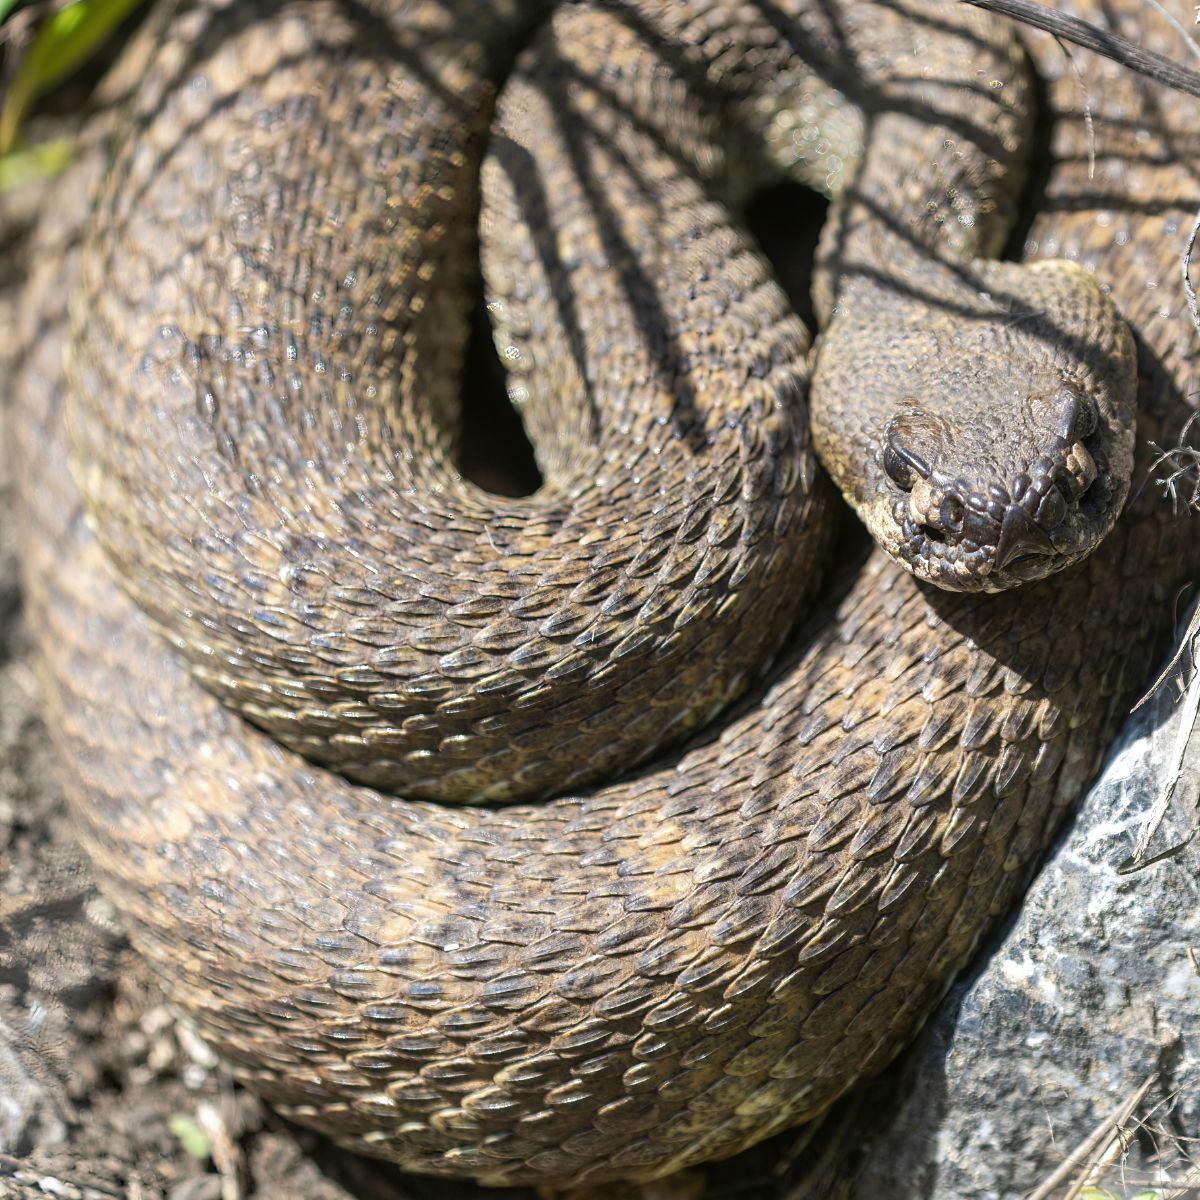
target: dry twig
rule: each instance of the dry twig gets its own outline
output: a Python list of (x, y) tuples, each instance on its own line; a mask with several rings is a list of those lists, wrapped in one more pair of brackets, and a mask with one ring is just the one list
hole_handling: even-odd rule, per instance
[(1189, 69), (1164, 56), (1145, 49), (1135, 42), (1083, 20), (1029, 0), (964, 0), (969, 4), (1006, 16), (1098, 53), (1149, 78), (1191, 95), (1200, 97), (1200, 73)]

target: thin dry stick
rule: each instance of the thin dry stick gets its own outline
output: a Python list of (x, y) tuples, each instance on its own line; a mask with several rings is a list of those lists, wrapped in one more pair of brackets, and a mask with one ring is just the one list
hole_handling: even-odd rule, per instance
[(1078, 18), (1060, 12), (1029, 0), (964, 0), (964, 2), (1011, 18), (1098, 53), (1163, 84), (1200, 98), (1200, 73), (1184, 67), (1162, 55), (1146, 50), (1137, 43)]
[(1200, 212), (1198, 212), (1189, 233), (1182, 258), (1182, 270), (1183, 282), (1188, 309), (1193, 325), (1200, 335), (1200, 307), (1197, 302), (1197, 294), (1190, 277), (1190, 272), (1192, 257), (1198, 237), (1200, 237)]
[(1173, 747), (1160, 789), (1131, 854), (1118, 868), (1119, 874), (1130, 874), (1177, 853), (1194, 839), (1198, 830), (1192, 829), (1183, 840), (1167, 850), (1152, 856), (1147, 855), (1149, 845), (1165, 817), (1181, 777), (1190, 739), (1200, 713), (1200, 685), (1195, 674), (1196, 647), (1200, 642), (1200, 602), (1195, 607), (1179, 648), (1167, 668), (1147, 695), (1153, 694), (1169, 676), (1176, 672), (1186, 674), (1191, 659), (1191, 677), (1184, 686), (1183, 705)]
[[(1193, 494), (1190, 500), (1185, 502), (1185, 507), (1194, 506), (1200, 501), (1200, 474), (1196, 471), (1200, 463), (1200, 447), (1191, 447), (1188, 442), (1192, 427), (1200, 411), (1189, 418), (1180, 434), (1179, 443), (1170, 449), (1164, 449), (1153, 441), (1147, 441), (1148, 448), (1155, 454), (1129, 498), (1130, 505), (1137, 501), (1146, 487), (1152, 483), (1157, 484), (1171, 499), (1174, 513), (1178, 515), (1180, 489), (1180, 480), (1186, 481), (1190, 475), (1196, 476), (1193, 482)], [(1167, 468), (1166, 474), (1161, 473), (1163, 468)], [(1138, 704), (1144, 703), (1146, 696)]]
[[(1047, 1200), (1061, 1186), (1067, 1185), (1072, 1188), (1065, 1199), (1076, 1196), (1086, 1182), (1088, 1169), (1098, 1152), (1101, 1156), (1107, 1153), (1113, 1132), (1123, 1127), (1158, 1077), (1157, 1067), (1134, 1092), (1130, 1094), (1122, 1104), (1077, 1145), (1055, 1171), (1033, 1192), (1027, 1195), (1026, 1200)], [(1075, 1175), (1074, 1183), (1070, 1183), (1071, 1176)]]

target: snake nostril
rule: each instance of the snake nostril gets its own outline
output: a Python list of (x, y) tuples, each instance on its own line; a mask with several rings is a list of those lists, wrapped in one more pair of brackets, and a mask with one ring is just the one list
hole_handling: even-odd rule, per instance
[(956, 494), (948, 494), (940, 501), (935, 517), (932, 513), (923, 520), (918, 522), (918, 529), (928, 541), (939, 544), (946, 543), (951, 537), (962, 534), (967, 513), (966, 506)]
[(964, 503), (958, 496), (951, 494), (944, 498), (939, 508), (939, 523), (945, 532), (956, 533), (961, 531), (966, 512)]

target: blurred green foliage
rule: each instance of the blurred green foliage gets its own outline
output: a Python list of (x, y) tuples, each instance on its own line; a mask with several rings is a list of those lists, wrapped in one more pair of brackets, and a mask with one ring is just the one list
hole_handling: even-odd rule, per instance
[[(28, 47), (12, 69), (11, 82), (0, 104), (0, 188), (15, 186), (32, 177), (62, 169), (69, 160), (69, 147), (60, 139), (40, 146), (22, 147), (19, 140), (23, 121), (37, 99), (72, 75), (92, 55), (141, 0), (74, 0), (52, 11), (39, 24)], [(21, 0), (0, 0), (0, 28), (11, 19)]]

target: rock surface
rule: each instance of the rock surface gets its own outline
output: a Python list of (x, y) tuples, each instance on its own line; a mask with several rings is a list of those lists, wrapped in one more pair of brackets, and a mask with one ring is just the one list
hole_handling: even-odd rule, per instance
[[(1187, 704), (1176, 704), (1177, 689), (1165, 688), (1129, 719), (1097, 782), (1028, 893), (1020, 913), (974, 977), (956, 987), (894, 1076), (895, 1103), (885, 1114), (870, 1117), (871, 1130), (856, 1149), (862, 1170), (850, 1194), (857, 1200), (1011, 1200), (1039, 1187), (1144, 1086), (1146, 1092), (1123, 1126), (1142, 1130), (1127, 1150), (1114, 1149), (1114, 1175), (1128, 1194), (1186, 1174), (1180, 1149), (1200, 1135), (1200, 971), (1192, 948), (1200, 955), (1200, 841), (1188, 842), (1194, 828), (1200, 735), (1191, 736), (1175, 798), (1149, 847), (1148, 856), (1167, 855), (1139, 870), (1122, 874), (1171, 766)], [(1112, 1137), (1099, 1130), (1096, 1144), (1076, 1156), (1080, 1163), (1101, 1158)]]

